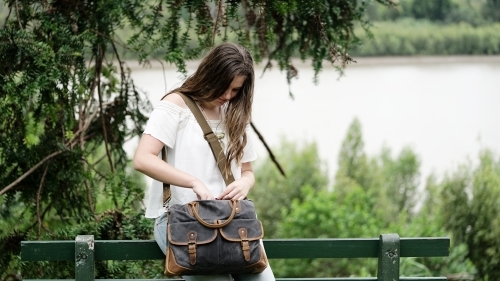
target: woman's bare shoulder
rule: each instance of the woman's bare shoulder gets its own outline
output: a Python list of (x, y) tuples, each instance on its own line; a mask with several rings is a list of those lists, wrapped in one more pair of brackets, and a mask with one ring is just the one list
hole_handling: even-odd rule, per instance
[(184, 108), (188, 108), (185, 102), (182, 97), (178, 94), (174, 92), (165, 96), (162, 100), (163, 101), (168, 101), (180, 107)]

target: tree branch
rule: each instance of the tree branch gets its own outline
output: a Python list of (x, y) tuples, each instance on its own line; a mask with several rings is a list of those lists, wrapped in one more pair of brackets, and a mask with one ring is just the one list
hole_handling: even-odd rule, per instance
[(122, 98), (123, 89), (124, 81), (126, 80), (125, 73), (123, 66), (123, 62), (120, 58), (118, 51), (113, 41), (110, 41), (111, 44), (113, 48), (113, 50), (116, 56), (116, 58), (118, 62), (120, 70), (121, 84), (120, 93), (120, 97)]
[(4, 26), (6, 26), (9, 19), (12, 11), (12, 7), (9, 7), (9, 11), (5, 19)]
[(102, 63), (102, 60), (104, 56), (104, 50), (101, 45), (98, 48), (99, 55), (97, 59), (96, 57), (96, 64), (95, 73), (97, 81), (97, 89), (99, 101), (99, 108), (102, 126), (104, 142), (106, 152), (110, 166), (111, 172), (114, 173), (115, 171), (111, 155), (108, 146), (109, 144), (104, 116), (104, 114), (102, 94), (100, 83), (100, 79)]
[(23, 29), (22, 26), (20, 19), (19, 11), (18, 0), (16, 0), (15, 3), (16, 16), (19, 24), (20, 29)]
[(217, 10), (213, 27), (212, 38), (212, 46), (214, 46), (215, 42), (215, 38), (219, 21), (222, 9), (222, 0), (218, 0), (217, 9)]
[[(49, 203), (41, 214), (40, 216), (43, 220), (43, 218), (52, 205), (52, 202), (49, 202)], [(38, 222), (39, 221), (36, 221), (26, 229), (25, 232), (27, 232), (35, 226)], [(51, 234), (53, 234), (53, 233), (49, 231), (44, 227), (45, 230)], [(43, 223), (42, 226), (43, 228)]]
[(61, 150), (53, 153), (46, 157), (17, 179), (13, 182), (4, 188), (0, 191), (0, 195), (2, 195), (15, 186), (33, 172), (37, 169), (44, 163), (50, 159), (64, 152), (65, 151)]
[(286, 177), (286, 175), (283, 169), (277, 160), (269, 147), (263, 137), (260, 133), (255, 126), (253, 122), (250, 122), (250, 124), (254, 131), (257, 135), (262, 143), (263, 143), (265, 147), (268, 152), (271, 159), (275, 164), (279, 170), (281, 174), (285, 177)]
[(84, 183), (87, 193), (87, 198), (89, 205), (89, 207), (93, 215), (94, 214), (95, 216), (95, 210), (91, 194), (87, 178)]
[[(98, 53), (96, 59), (95, 75), (94, 79), (97, 79), (96, 84), (97, 84), (97, 88), (100, 116), (102, 127), (103, 137), (104, 141), (104, 145), (106, 153), (110, 167), (111, 173), (115, 172), (114, 166), (109, 148), (109, 143), (107, 133), (105, 120), (104, 116), (103, 101), (102, 97), (101, 80), (100, 81), (101, 76), (101, 72), (102, 62), (104, 55), (104, 49), (101, 44), (98, 47)], [(112, 199), (116, 209), (118, 207), (118, 203), (115, 195), (112, 191)]]
[(129, 47), (127, 46), (123, 43), (110, 37), (105, 35), (98, 31), (93, 29), (89, 29), (89, 31), (91, 31), (105, 38), (106, 38), (112, 42), (119, 44), (119, 45), (128, 50), (129, 50)]
[(36, 210), (38, 222), (38, 240), (40, 240), (42, 224), (42, 220), (40, 214), (40, 199), (43, 186), (45, 179), (49, 167), (48, 163), (47, 165), (42, 176), (42, 178), (40, 182), (38, 192), (37, 190), (36, 205)]

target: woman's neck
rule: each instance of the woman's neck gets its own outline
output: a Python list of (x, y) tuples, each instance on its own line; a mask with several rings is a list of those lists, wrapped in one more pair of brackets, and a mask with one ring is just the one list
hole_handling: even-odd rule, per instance
[(210, 120), (220, 120), (221, 118), (221, 107), (219, 106), (217, 106), (207, 102), (205, 102), (200, 104), (200, 107), (203, 112), (204, 113), (206, 118)]

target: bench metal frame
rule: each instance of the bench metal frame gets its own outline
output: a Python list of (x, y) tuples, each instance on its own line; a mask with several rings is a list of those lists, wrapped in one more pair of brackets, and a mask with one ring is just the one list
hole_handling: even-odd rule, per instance
[[(399, 271), (400, 257), (444, 257), (449, 255), (450, 239), (446, 237), (400, 238), (398, 234), (382, 234), (379, 238), (337, 239), (268, 239), (263, 241), (268, 259), (311, 258), (378, 258), (378, 277), (360, 278), (277, 278), (278, 281), (368, 281), (374, 280), (383, 281), (445, 281), (447, 277), (399, 277)], [(106, 260), (160, 260), (166, 258), (154, 240), (94, 240), (94, 235), (78, 235), (74, 241), (21, 241), (21, 261), (75, 261), (75, 279), (64, 279), (64, 281), (95, 281), (95, 261)], [(183, 279), (123, 279), (119, 281), (170, 281)], [(36, 281), (40, 279), (22, 279), (26, 281)], [(101, 281), (112, 281), (107, 279), (97, 279)]]

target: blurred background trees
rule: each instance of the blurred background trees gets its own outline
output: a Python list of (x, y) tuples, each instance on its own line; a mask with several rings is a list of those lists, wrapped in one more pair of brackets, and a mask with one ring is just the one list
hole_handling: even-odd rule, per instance
[[(290, 177), (284, 180), (268, 158), (262, 161), (256, 170), (257, 182), (249, 196), (255, 200), (259, 216), (264, 215), (264, 227), (268, 238), (378, 237), (380, 233), (394, 232), (406, 237), (450, 236), (452, 241), (449, 258), (402, 258), (401, 269), (402, 275), (425, 276), (445, 275), (450, 280), (495, 280), (498, 276), (499, 243), (500, 173), (500, 157), (487, 148), (478, 155), (479, 164), (473, 168), (464, 158), (464, 163), (445, 175), (430, 174), (420, 191), (418, 178), (421, 161), (411, 147), (405, 147), (394, 157), (388, 147), (382, 147), (379, 155), (367, 156), (363, 149), (362, 127), (359, 121), (354, 119), (344, 139), (338, 159), (339, 167), (333, 181), (324, 188), (318, 188), (317, 183), (321, 176), (326, 179), (328, 175), (320, 164), (314, 142), (291, 150), (292, 144), (285, 140), (276, 150), (285, 163), (284, 170)], [(308, 262), (301, 260), (271, 260), (276, 276), (315, 277), (336, 276), (375, 276), (377, 268), (376, 260), (334, 260), (316, 259)], [(286, 164), (291, 159), (302, 159), (291, 165)], [(294, 169), (305, 163), (308, 168)], [(273, 198), (278, 198), (272, 205)], [(288, 183), (282, 185), (276, 182)]]
[(500, 53), (500, 2), (495, 0), (399, 0), (397, 6), (389, 9), (370, 4), (367, 9), (367, 16), (374, 26), (372, 33), (373, 37), (365, 35), (360, 36), (361, 44), (350, 53), (354, 55), (373, 56), (400, 55), (404, 56), (413, 55), (487, 55)]

